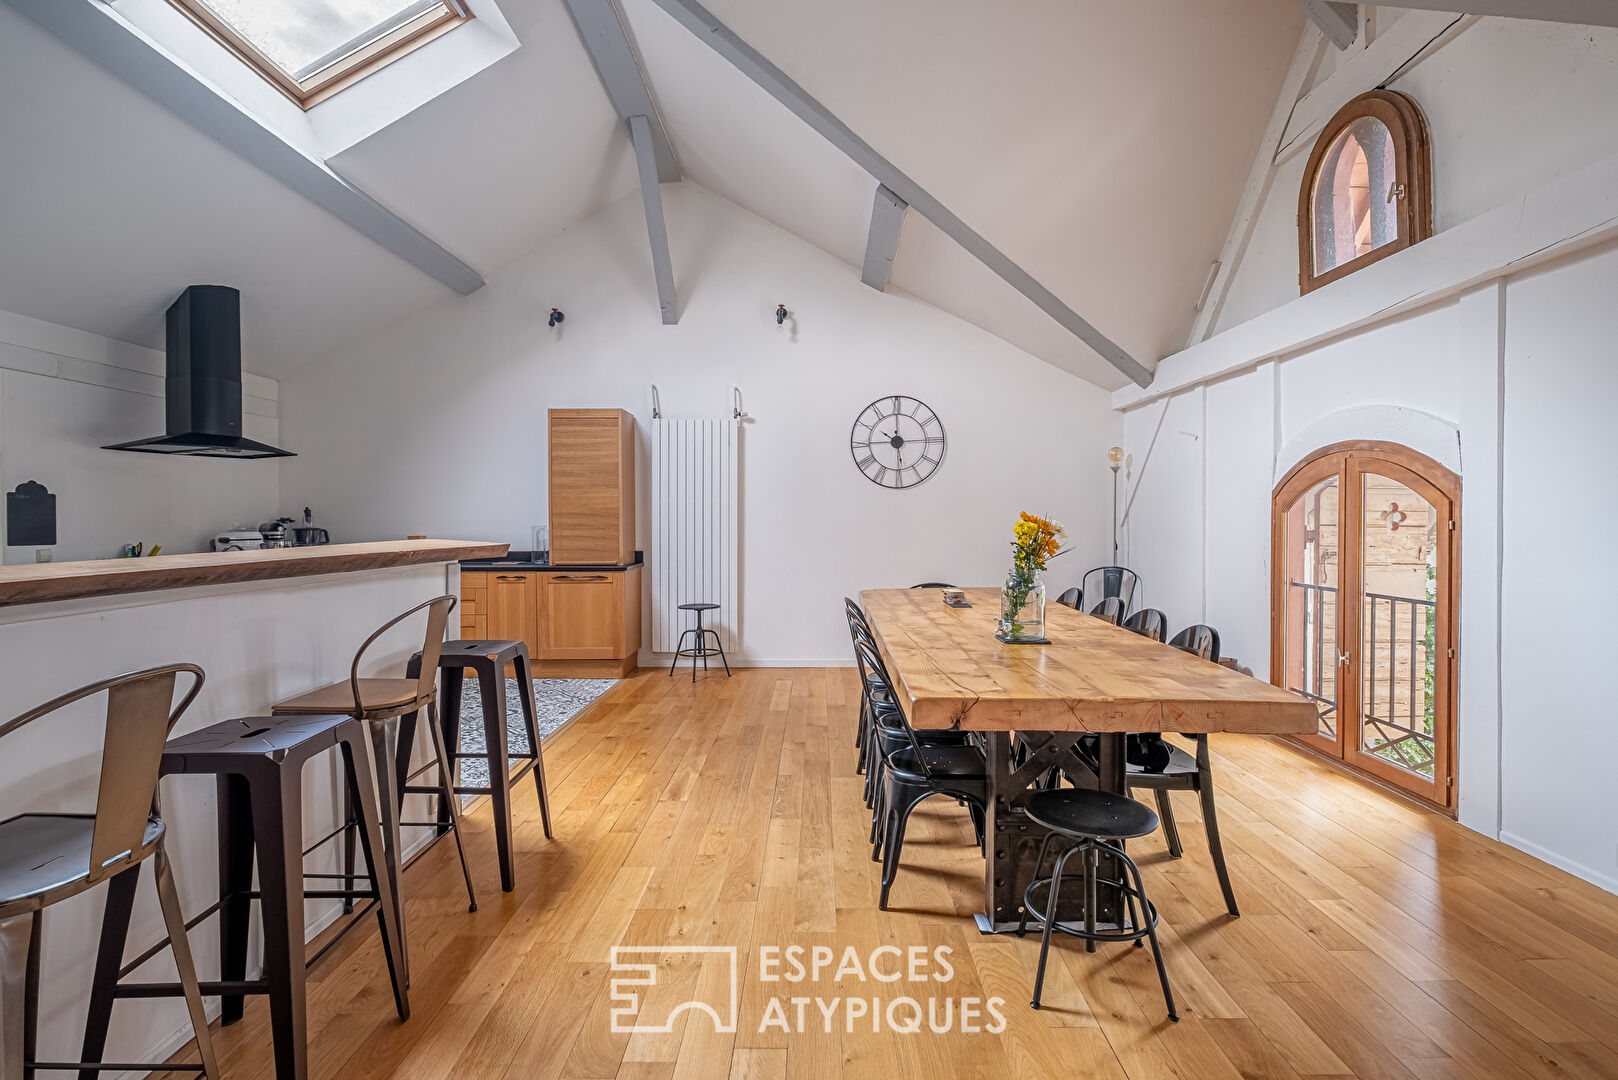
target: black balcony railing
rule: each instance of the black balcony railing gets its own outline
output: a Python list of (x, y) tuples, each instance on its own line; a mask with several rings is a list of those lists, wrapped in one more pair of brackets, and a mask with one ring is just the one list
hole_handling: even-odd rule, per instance
[[(1319, 714), (1319, 734), (1328, 738), (1336, 738), (1336, 669), (1337, 661), (1335, 611), (1329, 619), (1326, 614), (1328, 600), (1335, 607), (1336, 587), (1291, 581), (1290, 588), (1301, 591), (1304, 603), (1302, 625), (1304, 635), (1301, 674), (1302, 686), (1290, 686), (1286, 688), (1315, 701)], [(1329, 696), (1326, 675), (1328, 670), (1333, 672)], [(1326, 643), (1326, 632), (1329, 628), (1333, 642), (1329, 648)]]
[[(1432, 635), (1437, 603), (1432, 599), (1365, 593), (1367, 645), (1362, 675), (1363, 701), (1361, 709), (1365, 749), (1393, 763), (1431, 776), (1435, 754), (1434, 721), (1429, 683), (1433, 669)], [(1404, 702), (1398, 700), (1401, 677), (1407, 691)], [(1405, 669), (1402, 677), (1399, 670), (1401, 659)]]
[[(1360, 708), (1363, 749), (1388, 761), (1424, 775), (1432, 774), (1435, 750), (1431, 687), (1433, 667), (1433, 636), (1436, 602), (1430, 599), (1367, 592), (1365, 599)], [(1287, 687), (1315, 701), (1320, 711), (1321, 735), (1336, 738), (1338, 644), (1336, 640), (1335, 610), (1328, 616), (1327, 607), (1336, 608), (1336, 587), (1300, 582), (1289, 582), (1303, 597), (1301, 670), (1295, 667), (1304, 685)], [(1400, 701), (1401, 680), (1407, 692)]]

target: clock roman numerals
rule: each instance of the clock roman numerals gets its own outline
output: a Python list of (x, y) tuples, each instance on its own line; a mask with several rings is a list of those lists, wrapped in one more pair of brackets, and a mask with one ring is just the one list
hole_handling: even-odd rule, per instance
[(857, 468), (868, 479), (882, 487), (901, 489), (917, 485), (928, 479), (941, 465), (947, 445), (944, 425), (931, 408), (917, 399), (903, 395), (891, 395), (873, 402), (860, 412), (851, 429), (850, 446)]

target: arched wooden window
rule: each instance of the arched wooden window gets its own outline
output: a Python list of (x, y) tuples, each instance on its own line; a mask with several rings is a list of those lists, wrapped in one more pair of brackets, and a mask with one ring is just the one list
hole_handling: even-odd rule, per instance
[(1425, 121), (1413, 101), (1396, 91), (1376, 90), (1356, 98), (1339, 111), (1324, 128), (1309, 159), (1299, 200), (1300, 288), (1304, 294), (1429, 237), (1432, 231), (1430, 153)]
[(1403, 789), (1453, 813), (1455, 806), (1455, 690), (1460, 481), (1458, 475), (1411, 449), (1391, 444), (1352, 441), (1324, 448), (1292, 469), (1273, 492), (1272, 631), (1271, 682), (1314, 700), (1319, 716), (1317, 731), (1298, 740), (1383, 782)]

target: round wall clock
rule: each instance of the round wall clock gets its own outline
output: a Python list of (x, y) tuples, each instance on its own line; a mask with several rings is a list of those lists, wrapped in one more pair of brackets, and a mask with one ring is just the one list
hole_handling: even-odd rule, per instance
[(940, 419), (925, 403), (905, 395), (892, 395), (875, 400), (856, 417), (851, 432), (851, 452), (856, 466), (865, 477), (880, 486), (896, 489), (913, 487), (931, 477), (942, 462), (947, 445), (945, 430)]

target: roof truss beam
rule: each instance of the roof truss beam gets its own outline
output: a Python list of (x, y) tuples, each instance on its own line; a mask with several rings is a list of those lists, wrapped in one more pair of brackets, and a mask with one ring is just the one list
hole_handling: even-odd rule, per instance
[(471, 294), (486, 283), (478, 272), (330, 168), (326, 163), (286, 141), (105, 5), (87, 0), (4, 0), (122, 81), (170, 110), (253, 165), (277, 179), (361, 233), (458, 293)]
[(1618, 4), (1610, 0), (1397, 0), (1398, 6), (1413, 9), (1462, 13), (1471, 15), (1492, 16), (1610, 27), (1618, 27)]
[(678, 320), (676, 297), (665, 221), (661, 201), (655, 147), (650, 120), (646, 116), (629, 117), (629, 126), (636, 157), (662, 322), (666, 325), (674, 325)]
[(627, 126), (634, 116), (643, 117), (648, 124), (659, 182), (673, 183), (682, 179), (681, 169), (657, 108), (645, 70), (624, 16), (615, 0), (565, 0), (583, 44), (590, 55), (612, 104)]
[(1352, 46), (1360, 32), (1359, 4), (1332, 0), (1297, 0), (1299, 5), (1322, 32), (1340, 50), (1345, 50)]
[(655, 0), (656, 4), (830, 142), (882, 184), (1139, 386), (1149, 386), (1152, 373), (972, 228), (857, 135), (809, 93), (720, 22), (696, 0)]
[(878, 184), (875, 195), (867, 246), (862, 272), (862, 282), (879, 291), (885, 291), (890, 277), (908, 204), (884, 185)]

